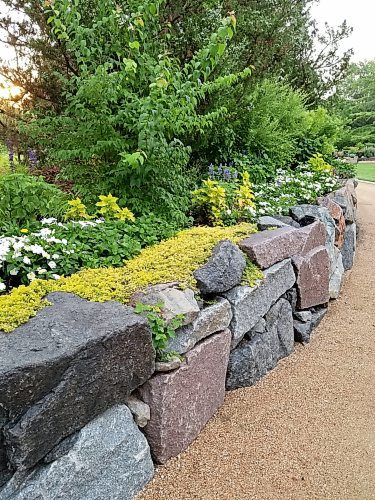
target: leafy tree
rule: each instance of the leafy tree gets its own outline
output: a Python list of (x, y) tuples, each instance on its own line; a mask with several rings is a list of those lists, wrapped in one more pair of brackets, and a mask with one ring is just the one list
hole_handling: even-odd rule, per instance
[(342, 115), (345, 119), (348, 126), (345, 132), (342, 136), (341, 147), (354, 146), (359, 144), (366, 145), (375, 145), (375, 60), (351, 65), (349, 75), (345, 80), (338, 88), (337, 93), (333, 100), (333, 105)]
[(183, 215), (187, 208), (189, 190), (187, 184), (186, 171), (190, 150), (183, 140), (186, 136), (212, 129), (216, 121), (227, 113), (226, 107), (221, 105), (207, 112), (199, 113), (199, 105), (207, 95), (229, 87), (250, 74), (249, 68), (238, 74), (210, 78), (225, 51), (228, 42), (233, 36), (237, 21), (233, 15), (224, 18), (216, 32), (212, 34), (207, 45), (181, 67), (178, 61), (169, 54), (167, 43), (168, 37), (161, 35), (160, 10), (164, 0), (121, 2), (97, 0), (93, 11), (95, 15), (90, 23), (85, 23), (80, 0), (55, 0), (46, 10), (47, 22), (51, 27), (51, 36), (65, 46), (66, 53), (74, 56), (77, 70), (68, 78), (59, 73), (65, 106), (57, 111), (53, 109), (46, 113), (44, 108), (39, 117), (36, 109), (30, 116), (30, 121), (25, 128), (28, 134), (43, 147), (48, 161), (61, 164), (65, 176), (74, 181), (79, 193), (87, 199), (103, 192), (111, 192), (120, 197), (120, 202), (136, 212), (158, 211), (185, 220)]

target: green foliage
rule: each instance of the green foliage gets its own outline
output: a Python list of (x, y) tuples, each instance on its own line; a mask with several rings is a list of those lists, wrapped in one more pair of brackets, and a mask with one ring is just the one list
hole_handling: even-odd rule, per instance
[(357, 165), (350, 163), (337, 159), (332, 159), (331, 158), (330, 163), (332, 165), (335, 176), (342, 179), (352, 179), (356, 177), (357, 171)]
[(294, 158), (296, 153), (298, 140), (303, 136), (305, 129), (306, 112), (303, 95), (293, 90), (286, 84), (270, 80), (265, 80), (256, 86), (244, 99), (238, 114), (237, 124), (234, 128), (238, 143), (238, 149), (245, 147), (249, 153), (259, 158), (268, 158), (275, 164), (281, 167), (291, 162)]
[(182, 326), (184, 322), (184, 315), (178, 315), (169, 322), (167, 323), (162, 316), (164, 304), (150, 305), (146, 305), (138, 302), (135, 307), (135, 312), (139, 314), (145, 314), (148, 320), (153, 336), (153, 343), (158, 357), (159, 359), (161, 354), (168, 344), (168, 340), (175, 337), (176, 330)]
[(157, 243), (161, 240), (171, 236), (177, 231), (174, 227), (153, 216), (143, 216), (133, 223), (127, 223), (123, 221), (86, 221), (70, 222), (63, 224), (53, 220), (45, 220), (31, 231), (23, 229), (0, 238), (0, 280), (6, 284), (7, 289), (31, 282), (35, 279), (58, 279), (62, 276), (68, 276), (84, 268), (119, 267), (127, 260), (138, 254), (142, 248)]
[(341, 137), (340, 146), (342, 148), (353, 146), (357, 147), (361, 144), (364, 150), (366, 145), (375, 145), (375, 60), (370, 61), (351, 65), (349, 74), (345, 81), (338, 87), (336, 96), (333, 100), (333, 105), (334, 109), (341, 113), (347, 124), (347, 128)]
[(323, 172), (331, 174), (333, 173), (333, 169), (332, 166), (325, 161), (322, 154), (318, 153), (313, 156), (309, 159), (308, 164), (313, 172)]
[(192, 202), (199, 218), (202, 218), (204, 222), (217, 226), (235, 224), (241, 221), (251, 220), (255, 214), (254, 196), (249, 173), (245, 171), (241, 175), (241, 182), (237, 177), (225, 178), (221, 181), (212, 180), (212, 179), (203, 180), (202, 187), (192, 192)]
[(67, 0), (56, 0), (47, 8), (46, 13), (56, 43), (61, 43), (76, 60), (78, 73), (68, 80), (60, 75), (65, 92), (66, 106), (58, 112), (40, 113), (40, 119), (35, 113), (25, 130), (41, 145), (49, 162), (61, 164), (63, 176), (74, 181), (78, 193), (87, 201), (103, 192), (111, 192), (136, 213), (152, 210), (179, 219), (181, 223), (187, 223), (184, 214), (188, 208), (187, 185), (185, 171), (191, 151), (184, 138), (212, 129), (218, 119), (227, 113), (226, 106), (219, 106), (209, 112), (200, 113), (200, 103), (210, 94), (232, 86), (251, 72), (248, 68), (239, 74), (230, 74), (216, 78), (212, 76), (234, 32), (236, 19), (232, 16), (223, 19), (216, 32), (211, 35), (207, 44), (182, 66), (167, 51), (167, 33), (162, 37), (163, 30), (160, 21), (160, 10), (166, 2), (162, 0), (135, 2), (95, 1), (90, 23), (84, 23), (84, 4)]
[(30, 222), (49, 216), (56, 217), (61, 217), (65, 210), (67, 205), (67, 200), (66, 195), (55, 186), (45, 182), (42, 177), (35, 177), (24, 174), (7, 174), (0, 177), (0, 230), (5, 228), (9, 223), (23, 227), (27, 227)]

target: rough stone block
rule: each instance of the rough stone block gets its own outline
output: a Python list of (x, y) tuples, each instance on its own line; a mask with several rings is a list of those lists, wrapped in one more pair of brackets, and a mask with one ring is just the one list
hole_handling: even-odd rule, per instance
[(0, 493), (0, 499), (5, 500), (80, 500), (123, 500), (133, 498), (153, 477), (154, 469), (149, 447), (146, 439), (136, 426), (130, 412), (126, 406), (115, 406), (89, 423), (78, 433), (72, 446), (65, 454), (50, 464), (38, 467), (32, 472), (18, 472)]
[(230, 304), (226, 299), (220, 298), (216, 303), (201, 310), (200, 314), (192, 324), (181, 328), (176, 331), (176, 337), (169, 340), (166, 351), (174, 351), (183, 354), (192, 349), (198, 342), (214, 333), (225, 330), (228, 328), (232, 318), (232, 309)]
[(341, 289), (343, 280), (344, 270), (342, 255), (339, 251), (337, 259), (336, 267), (333, 273), (330, 278), (329, 284), (330, 298), (333, 299), (338, 299)]
[(335, 244), (338, 248), (342, 248), (344, 241), (345, 232), (346, 224), (345, 219), (342, 208), (338, 205), (335, 201), (328, 197), (322, 197), (317, 200), (317, 202), (320, 206), (324, 206), (328, 209), (330, 214), (334, 220), (336, 225), (335, 230)]
[(207, 422), (224, 402), (225, 390), (225, 377), (227, 368), (231, 337), (230, 330), (212, 336), (200, 343), (192, 350), (187, 353), (185, 361), (178, 370), (168, 373), (155, 375), (139, 389), (140, 397), (151, 407), (151, 418), (144, 430), (152, 451), (154, 459), (159, 463), (164, 463), (170, 458), (177, 455), (186, 449), (199, 434)]
[(277, 220), (284, 223), (284, 224), (297, 228), (301, 227), (300, 226), (300, 224), (291, 217), (287, 216), (277, 215), (273, 215), (272, 217)]
[(325, 225), (326, 231), (326, 240), (325, 244), (329, 257), (331, 265), (330, 268), (330, 273), (333, 273), (336, 264), (334, 263), (335, 251), (336, 226), (334, 220), (326, 207), (322, 207), (311, 205), (298, 205), (290, 209), (290, 212), (293, 218), (298, 221), (301, 225), (306, 226), (318, 220), (319, 220)]
[(298, 300), (297, 305), (299, 309), (307, 309), (314, 306), (327, 303), (329, 299), (330, 262), (328, 253), (326, 248), (322, 246), (311, 251), (305, 256), (296, 256), (293, 260), (297, 275), (297, 282)]
[(299, 229), (299, 236), (302, 242), (300, 255), (305, 256), (311, 251), (320, 246), (324, 246), (326, 243), (326, 233), (325, 224), (318, 220), (313, 223)]
[(272, 228), (274, 229), (276, 228), (280, 228), (288, 226), (288, 224), (286, 224), (280, 220), (277, 219), (273, 217), (267, 216), (263, 216), (258, 219), (257, 224), (259, 230), (262, 231), (268, 230)]
[(264, 332), (255, 334), (251, 339), (244, 338), (237, 348), (230, 353), (226, 385), (228, 390), (232, 390), (241, 387), (245, 387), (253, 385), (269, 371), (277, 365), (278, 361), (292, 353), (294, 349), (294, 337), (292, 309), (289, 303), (284, 299), (280, 299), (270, 310), (265, 317), (266, 327)]
[(295, 276), (291, 260), (288, 259), (271, 267), (264, 272), (264, 280), (257, 286), (253, 288), (246, 286), (242, 286), (236, 287), (224, 295), (232, 305), (233, 313), (233, 317), (230, 327), (233, 335), (232, 348), (234, 348), (242, 339), (245, 334), (250, 331), (269, 310), (274, 303), (288, 290), (295, 284)]
[(277, 229), (254, 234), (240, 242), (239, 246), (248, 256), (253, 262), (263, 269), (268, 268), (277, 263), (300, 253), (303, 243), (299, 230), (290, 226), (286, 226)]
[(163, 304), (162, 315), (166, 322), (169, 323), (175, 318), (180, 315), (184, 315), (184, 323), (185, 325), (189, 324), (195, 320), (199, 313), (200, 309), (193, 292), (191, 289), (180, 290), (177, 283), (170, 283), (168, 284), (163, 284), (150, 286), (143, 291), (135, 293), (131, 298), (130, 303), (134, 305), (139, 302), (140, 303), (153, 306), (156, 305)]
[(342, 208), (346, 222), (350, 224), (356, 222), (356, 206), (354, 202), (353, 196), (350, 189), (345, 186), (344, 187), (328, 195), (330, 198)]
[(346, 271), (352, 269), (356, 248), (356, 239), (357, 227), (355, 223), (351, 224), (347, 224), (345, 234), (344, 244), (341, 250), (343, 262), (344, 270)]
[(99, 303), (89, 302), (71, 294), (55, 293), (48, 296), (48, 300), (55, 305), (42, 310), (26, 324), (19, 327), (12, 334), (0, 334), (0, 349), (2, 361), (0, 367), (0, 409), (6, 458), (14, 470), (30, 468), (41, 459), (61, 440), (81, 428), (98, 415), (113, 405), (120, 402), (154, 373), (155, 357), (150, 330), (145, 319), (134, 313), (132, 309), (115, 302)]
[(215, 294), (225, 292), (238, 285), (241, 281), (246, 265), (246, 261), (245, 257), (238, 247), (228, 240), (225, 240), (217, 244), (212, 255), (206, 265), (194, 272), (194, 276), (197, 281), (198, 289), (204, 294)]

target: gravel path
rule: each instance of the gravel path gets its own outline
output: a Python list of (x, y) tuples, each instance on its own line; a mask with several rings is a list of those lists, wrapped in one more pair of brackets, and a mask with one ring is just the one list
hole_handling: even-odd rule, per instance
[(329, 312), (307, 347), (298, 346), (295, 353), (254, 387), (228, 393), (225, 404), (187, 451), (158, 469), (155, 479), (137, 499), (144, 500), (259, 500), (301, 500), (308, 499), (329, 500), (375, 500), (375, 185), (363, 184), (358, 187), (361, 234), (355, 267), (347, 276), (344, 290), (340, 299), (332, 305)]

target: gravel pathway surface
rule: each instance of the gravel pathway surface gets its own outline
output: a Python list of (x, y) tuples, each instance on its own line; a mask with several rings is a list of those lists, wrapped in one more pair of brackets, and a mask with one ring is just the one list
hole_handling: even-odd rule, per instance
[(333, 304), (308, 346), (298, 346), (295, 353), (254, 387), (227, 393), (225, 404), (186, 452), (159, 468), (154, 479), (137, 500), (251, 500), (326, 499), (343, 500), (375, 500), (375, 185), (362, 183), (358, 188), (360, 231), (360, 240), (354, 269), (347, 275), (344, 290), (339, 300)]

